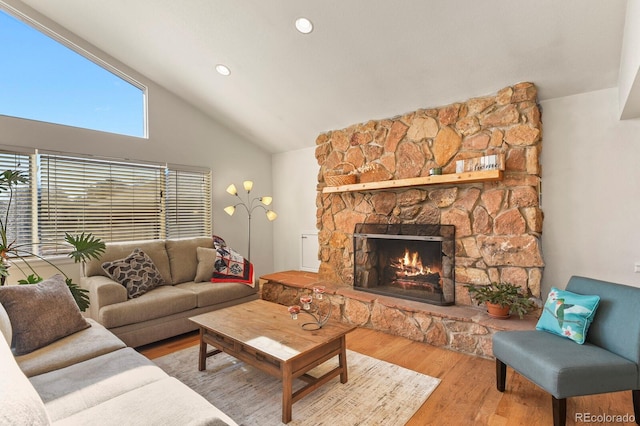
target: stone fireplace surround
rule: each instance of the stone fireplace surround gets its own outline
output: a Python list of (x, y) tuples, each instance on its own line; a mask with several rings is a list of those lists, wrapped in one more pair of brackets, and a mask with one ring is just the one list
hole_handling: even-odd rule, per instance
[[(374, 120), (318, 135), (315, 154), (320, 168), (318, 176), (317, 215), (320, 266), (318, 274), (287, 272), (262, 277), (262, 298), (287, 304), (319, 282), (332, 289), (339, 319), (455, 350), (491, 358), (491, 335), (496, 329), (533, 328), (535, 319), (492, 320), (473, 304), (464, 285), (511, 281), (539, 298), (543, 264), (540, 244), (543, 214), (540, 208), (540, 157), (542, 125), (535, 84), (525, 82), (506, 87), (495, 94), (436, 108), (422, 109), (389, 119)], [(455, 277), (456, 283), (455, 306), (430, 306), (424, 303), (362, 293), (353, 289), (353, 234), (356, 223), (382, 223), (455, 224)], [(430, 168), (441, 167), (443, 174), (455, 173), (456, 160), (472, 158), (501, 153), (506, 161), (503, 177), (500, 181), (448, 184), (343, 192), (325, 192), (325, 174), (339, 168), (355, 169), (360, 182), (377, 182), (428, 176)]]

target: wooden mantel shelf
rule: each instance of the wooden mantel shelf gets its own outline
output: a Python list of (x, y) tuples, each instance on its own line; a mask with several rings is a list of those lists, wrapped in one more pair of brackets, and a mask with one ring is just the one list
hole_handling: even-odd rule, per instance
[(337, 186), (328, 186), (323, 188), (322, 192), (325, 193), (368, 191), (388, 189), (396, 189), (409, 187), (442, 184), (469, 183), (494, 181), (503, 180), (503, 170), (486, 170), (484, 171), (477, 171), (452, 174), (437, 175), (394, 180), (360, 183)]

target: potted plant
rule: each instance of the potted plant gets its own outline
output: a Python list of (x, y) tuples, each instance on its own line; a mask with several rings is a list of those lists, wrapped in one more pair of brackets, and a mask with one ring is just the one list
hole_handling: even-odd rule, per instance
[(469, 284), (465, 286), (468, 290), (471, 297), (475, 300), (478, 305), (484, 302), (490, 317), (497, 318), (506, 319), (512, 314), (518, 314), (520, 319), (535, 306), (534, 302), (530, 300), (529, 296), (523, 293), (519, 286), (508, 283), (501, 283), (493, 282), (488, 285), (477, 285)]
[[(10, 274), (9, 268), (13, 266), (21, 272), (25, 278), (18, 281), (19, 284), (33, 284), (43, 280), (28, 262), (35, 258), (40, 259), (56, 269), (66, 278), (66, 282), (80, 310), (85, 311), (89, 305), (88, 291), (79, 287), (56, 265), (39, 255), (30, 251), (31, 243), (21, 243), (15, 240), (11, 240), (8, 234), (11, 206), (16, 186), (26, 184), (28, 179), (23, 172), (14, 170), (6, 170), (0, 174), (0, 194), (9, 192), (4, 214), (0, 216), (0, 285), (5, 285), (7, 278)], [(105, 252), (105, 244), (100, 239), (88, 234), (83, 233), (76, 237), (65, 232), (65, 241), (74, 248), (68, 255), (77, 263), (92, 259), (97, 259)]]

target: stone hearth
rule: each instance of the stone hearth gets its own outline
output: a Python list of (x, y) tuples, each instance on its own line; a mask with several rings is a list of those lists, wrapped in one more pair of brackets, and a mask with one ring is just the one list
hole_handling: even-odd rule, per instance
[(333, 319), (367, 328), (371, 328), (417, 341), (481, 357), (492, 358), (491, 336), (497, 331), (534, 329), (537, 319), (537, 314), (528, 315), (522, 320), (516, 316), (508, 320), (490, 319), (483, 308), (467, 306), (440, 306), (357, 291), (350, 287), (322, 280), (317, 273), (297, 271), (286, 271), (260, 276), (261, 295), (262, 299), (286, 305), (299, 304), (299, 296), (311, 294), (313, 286), (324, 285), (333, 305), (332, 313)]

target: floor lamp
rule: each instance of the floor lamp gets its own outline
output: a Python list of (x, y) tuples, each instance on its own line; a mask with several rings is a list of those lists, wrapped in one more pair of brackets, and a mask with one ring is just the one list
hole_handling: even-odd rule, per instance
[(253, 187), (253, 181), (244, 181), (243, 186), (247, 194), (246, 197), (246, 202), (243, 201), (239, 194), (235, 185), (231, 184), (227, 187), (226, 192), (237, 197), (241, 200), (234, 205), (231, 205), (224, 208), (224, 211), (231, 216), (235, 213), (236, 208), (240, 206), (244, 207), (248, 215), (248, 254), (247, 258), (250, 262), (251, 256), (251, 218), (254, 210), (259, 207), (265, 210), (267, 219), (271, 222), (277, 218), (277, 214), (272, 210), (267, 209), (265, 206), (269, 206), (273, 200), (271, 196), (256, 197), (252, 199), (250, 197), (250, 193)]

